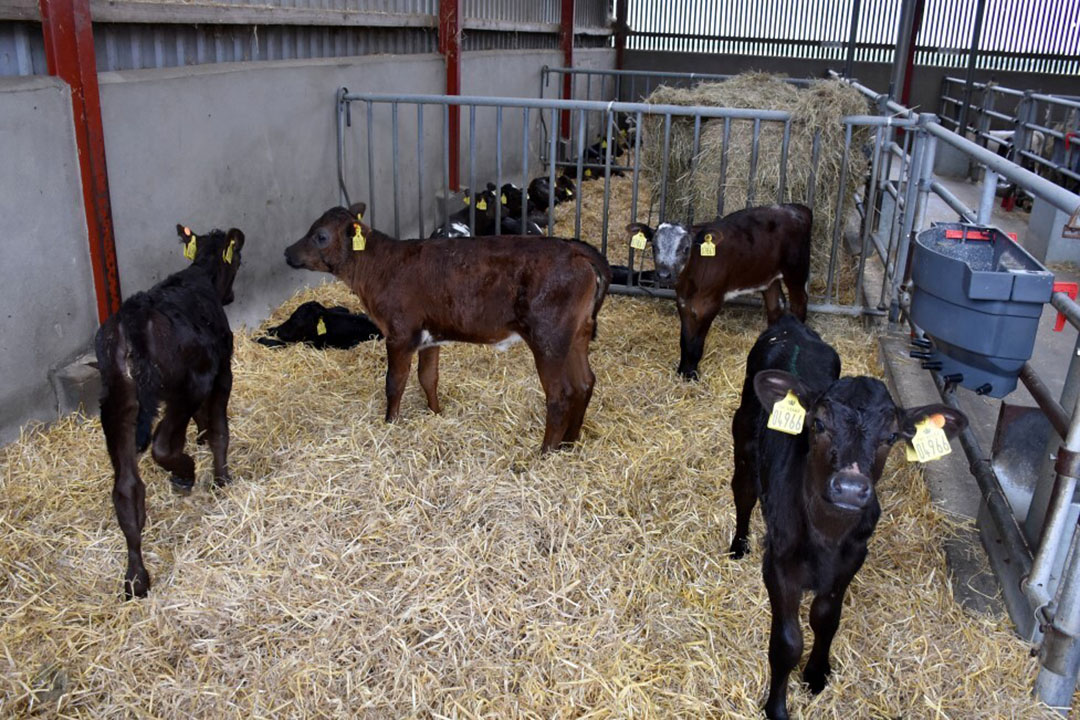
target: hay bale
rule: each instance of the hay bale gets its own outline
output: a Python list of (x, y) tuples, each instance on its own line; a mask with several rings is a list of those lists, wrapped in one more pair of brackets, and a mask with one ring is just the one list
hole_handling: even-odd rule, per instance
[[(645, 101), (654, 104), (764, 109), (790, 112), (792, 116), (784, 198), (779, 198), (783, 128), (781, 123), (765, 122), (761, 124), (752, 204), (777, 202), (806, 202), (811, 186), (813, 135), (821, 133), (819, 159), (814, 179), (812, 277), (812, 290), (822, 291), (828, 266), (838, 195), (842, 190), (846, 211), (852, 211), (854, 194), (864, 181), (869, 164), (861, 149), (871, 136), (868, 128), (855, 128), (844, 187), (840, 188), (846, 131), (840, 120), (843, 116), (868, 113), (869, 107), (863, 95), (837, 80), (815, 80), (805, 89), (786, 83), (778, 76), (750, 72), (719, 83), (704, 83), (689, 89), (660, 86)], [(645, 118), (642, 151), (642, 173), (648, 178), (656, 200), (663, 172), (667, 173), (667, 216), (676, 220), (712, 218), (716, 213), (718, 194), (723, 193), (725, 213), (746, 206), (750, 187), (749, 178), (753, 141), (753, 121), (732, 121), (728, 138), (725, 181), (720, 183), (725, 148), (723, 120), (704, 120), (694, 169), (693, 119), (673, 117), (668, 163), (663, 162), (663, 117)], [(851, 262), (842, 258), (841, 285), (850, 285)]]

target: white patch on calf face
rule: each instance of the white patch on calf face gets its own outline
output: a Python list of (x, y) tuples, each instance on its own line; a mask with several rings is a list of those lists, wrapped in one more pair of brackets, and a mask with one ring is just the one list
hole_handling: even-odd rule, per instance
[(661, 223), (655, 231), (652, 238), (654, 263), (658, 273), (662, 278), (666, 274), (668, 279), (676, 279), (684, 268), (689, 257), (690, 252), (691, 238), (687, 230), (682, 226), (677, 224)]

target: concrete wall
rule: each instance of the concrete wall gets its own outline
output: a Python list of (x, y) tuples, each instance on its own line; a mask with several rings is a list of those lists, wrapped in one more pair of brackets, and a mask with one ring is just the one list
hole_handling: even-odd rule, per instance
[[(713, 54), (652, 51), (627, 51), (625, 58), (625, 68), (632, 70), (734, 74), (752, 70), (786, 74), (793, 77), (825, 77), (828, 69), (842, 70), (844, 63), (840, 61), (808, 60), (785, 58), (768, 58)], [(1019, 89), (1031, 89), (1047, 93), (1074, 94), (1078, 93), (1076, 77), (1052, 76), (996, 71), (977, 71), (974, 78), (981, 83), (993, 78), (999, 85)], [(916, 67), (911, 89), (910, 105), (922, 108), (928, 112), (938, 112), (942, 80), (945, 76), (965, 77), (965, 70), (953, 68)], [(891, 65), (879, 63), (855, 63), (853, 74), (861, 83), (882, 92), (887, 92), (891, 75)]]
[(0, 79), (0, 156), (3, 160), (0, 176), (0, 244), (4, 259), (0, 266), (0, 408), (0, 444), (17, 437), (19, 426), (30, 420), (49, 420), (57, 418), (56, 400), (50, 386), (49, 373), (87, 348), (97, 327), (96, 304), (91, 275), (86, 226), (73, 130), (70, 92), (66, 84), (50, 77)]

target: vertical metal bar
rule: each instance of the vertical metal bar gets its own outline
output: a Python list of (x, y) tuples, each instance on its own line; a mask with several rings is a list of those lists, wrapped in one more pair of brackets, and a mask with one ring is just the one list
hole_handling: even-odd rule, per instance
[(418, 233), (418, 237), (422, 238), (426, 236), (424, 221), (425, 210), (424, 201), (424, 167), (423, 134), (423, 105), (418, 103), (417, 106), (417, 152), (418, 186), (418, 216), (419, 220)]
[(659, 220), (666, 220), (666, 195), (669, 170), (669, 160), (671, 133), (671, 126), (672, 116), (667, 112), (664, 117), (664, 133), (662, 157), (661, 172), (661, 185), (659, 211)]
[(790, 140), (791, 122), (789, 118), (784, 123), (780, 162), (779, 173), (779, 182), (777, 202), (782, 203), (786, 202), (786, 185), (787, 165)]
[(348, 110), (348, 102), (344, 98), (347, 92), (347, 88), (341, 87), (337, 93), (338, 100), (337, 105), (336, 132), (337, 146), (339, 204), (346, 208), (351, 204), (348, 196), (345, 179), (345, 167), (346, 163), (344, 133), (345, 117)]
[(611, 175), (611, 167), (613, 140), (612, 126), (614, 117), (609, 110), (605, 115), (606, 120), (605, 127), (605, 166), (601, 246), (601, 252), (606, 258), (608, 241), (608, 217), (610, 205)]
[(717, 216), (722, 217), (724, 213), (726, 188), (726, 179), (729, 151), (731, 123), (731, 117), (725, 117), (723, 120), (723, 138), (721, 156), (721, 166), (718, 184), (717, 209)]
[[(627, 21), (628, 7), (628, 0), (616, 0), (615, 5), (615, 68), (621, 71), (624, 67), (625, 61), (625, 56), (628, 34), (628, 25)], [(616, 98), (618, 98), (619, 83), (616, 81)]]
[(374, 154), (373, 150), (374, 146), (373, 139), (373, 102), (369, 100), (366, 103), (366, 126), (368, 170), (368, 183), (367, 194), (369, 202), (369, 206), (367, 209), (367, 223), (373, 227), (375, 226), (375, 205), (377, 204), (374, 200)]
[(394, 102), (391, 106), (392, 124), (392, 189), (394, 201), (394, 237), (401, 238), (400, 225), (400, 215), (399, 208), (400, 204), (399, 181), (399, 145), (398, 122), (398, 103)]
[(121, 294), (112, 217), (91, 13), (89, 0), (39, 0), (47, 69), (50, 75), (59, 77), (70, 86), (74, 128), (83, 198), (83, 209), (87, 225), (90, 258), (96, 297), (98, 320), (103, 322), (120, 308)]
[[(690, 178), (694, 177), (696, 173), (698, 162), (700, 140), (701, 122), (701, 116), (695, 114), (694, 119), (694, 126), (690, 174)], [(693, 224), (694, 214), (694, 195), (690, 193), (687, 201), (686, 220), (686, 225), (689, 229)]]
[[(574, 47), (574, 22), (575, 0), (561, 0), (560, 31), (560, 42), (563, 55), (563, 65), (568, 70), (572, 69), (574, 65), (573, 51)], [(572, 75), (568, 72), (563, 74), (563, 99), (569, 99), (573, 97)], [(564, 134), (564, 139), (570, 139), (570, 111), (564, 109), (561, 123)]]
[(575, 229), (574, 238), (580, 239), (581, 229), (581, 211), (583, 191), (582, 191), (584, 175), (583, 174), (583, 159), (585, 144), (585, 123), (584, 110), (579, 110), (577, 126), (577, 146), (576, 150), (577, 166), (578, 191), (576, 195), (575, 224)]
[(477, 194), (475, 168), (475, 129), (476, 109), (476, 105), (469, 105), (469, 182), (467, 190), (469, 197), (469, 223), (470, 231), (474, 236), (476, 233), (476, 226), (475, 219), (476, 205), (475, 198)]
[(758, 160), (761, 120), (756, 117), (753, 122), (752, 143), (748, 182), (746, 200), (747, 209), (753, 205), (755, 194), (755, 183)]
[[(911, 141), (914, 136), (914, 132), (904, 132), (902, 151), (896, 185), (896, 194), (893, 200), (893, 210), (891, 220), (889, 224), (889, 237), (886, 249), (885, 276), (878, 305), (884, 307), (892, 286), (896, 269), (895, 257), (898, 250), (901, 224), (897, 219), (901, 209), (901, 186), (909, 171)], [(886, 189), (891, 186), (891, 168), (886, 167), (883, 176), (883, 185)], [(887, 157), (892, 158), (892, 153), (890, 149)]]
[(496, 206), (495, 210), (496, 216), (495, 220), (496, 234), (502, 235), (502, 200), (501, 202), (503, 184), (502, 177), (502, 106), (496, 106), (496, 195), (495, 202)]
[(449, 130), (450, 122), (449, 105), (445, 103), (442, 107), (443, 122), (442, 125), (443, 150), (442, 157), (443, 179), (443, 227), (449, 229), (449, 196), (451, 191), (450, 184), (450, 135)]
[(980, 201), (977, 214), (977, 222), (981, 225), (987, 225), (991, 222), (992, 211), (996, 195), (996, 191), (998, 179), (997, 173), (987, 167), (984, 172), (982, 182)]
[(821, 145), (821, 129), (815, 131), (812, 141), (811, 164), (808, 182), (806, 205), (809, 207), (814, 207), (816, 192), (816, 177), (820, 159)]
[(845, 77), (849, 78), (853, 78), (853, 71), (856, 42), (860, 12), (860, 0), (853, 0), (851, 16), (845, 68)]
[[(632, 177), (631, 213), (630, 222), (637, 222), (638, 216), (638, 203), (640, 159), (640, 153), (643, 122), (643, 115), (641, 111), (636, 112), (636, 120), (634, 138), (634, 167)], [(634, 248), (630, 247), (628, 257), (628, 266), (632, 271), (634, 267), (634, 259), (635, 252)], [(631, 271), (631, 284), (633, 284), (633, 275)]]
[[(462, 0), (438, 0), (439, 28), (438, 51), (444, 55), (446, 67), (446, 95), (461, 95), (461, 10)], [(456, 191), (460, 189), (460, 105), (447, 106), (448, 118), (448, 134), (452, 141), (449, 146), (449, 165), (450, 169), (449, 184), (451, 190)]]
[(549, 193), (548, 216), (548, 233), (549, 237), (553, 235), (555, 225), (554, 214), (556, 191), (556, 173), (558, 126), (559, 118), (560, 113), (553, 107), (551, 110), (551, 119), (552, 127), (549, 136)]
[(914, 136), (911, 160), (908, 167), (908, 180), (905, 190), (903, 217), (897, 249), (897, 257), (891, 290), (889, 320), (895, 323), (899, 318), (899, 287), (906, 280), (907, 263), (917, 201), (918, 180), (927, 138), (925, 126), (929, 118), (934, 117), (929, 114), (919, 114), (919, 124), (910, 134)]
[(974, 25), (969, 52), (967, 70), (965, 80), (964, 101), (961, 107), (959, 128), (961, 137), (966, 137), (968, 108), (971, 102), (972, 86), (977, 59), (986, 0), (977, 0)]
[(835, 275), (835, 269), (839, 245), (841, 240), (841, 232), (844, 225), (843, 215), (848, 166), (852, 133), (852, 124), (845, 124), (845, 144), (839, 184), (837, 188), (837, 200), (834, 220), (833, 237), (827, 277), (826, 296), (826, 302), (832, 300)]
[[(861, 236), (861, 250), (857, 269), (855, 303), (861, 303), (863, 296), (864, 273), (867, 256), (871, 247), (870, 238), (873, 225), (873, 216), (877, 206), (877, 187), (881, 145), (883, 138), (882, 129), (879, 125), (876, 130), (875, 139), (867, 196), (862, 200), (865, 211)], [(883, 268), (886, 262), (883, 257), (882, 262)]]
[(527, 193), (529, 180), (529, 136), (530, 108), (523, 108), (523, 128), (522, 151), (522, 179), (521, 192), (522, 196), (521, 223), (524, 232), (527, 234), (528, 197)]

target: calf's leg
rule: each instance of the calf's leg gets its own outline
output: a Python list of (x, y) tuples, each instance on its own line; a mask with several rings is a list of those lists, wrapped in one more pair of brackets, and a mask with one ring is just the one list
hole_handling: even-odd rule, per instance
[(554, 450), (563, 442), (570, 421), (571, 398), (567, 365), (565, 358), (553, 358), (536, 354), (535, 359), (538, 372), (545, 394), (546, 408), (545, 433), (541, 449), (542, 454)]
[(407, 345), (400, 343), (391, 343), (388, 338), (387, 347), (388, 362), (386, 378), (386, 390), (387, 404), (385, 422), (391, 422), (397, 419), (400, 411), (400, 404), (406, 384), (411, 361), (412, 351)]
[(135, 425), (138, 406), (133, 383), (123, 381), (116, 376), (101, 403), (101, 421), (111, 462), (114, 469), (114, 482), (112, 497), (116, 516), (127, 545), (127, 564), (124, 583), (124, 598), (145, 597), (150, 586), (150, 577), (144, 565), (141, 549), (141, 532), (145, 524), (145, 487), (138, 474), (135, 444)]
[[(227, 466), (227, 456), (229, 437), (227, 407), (231, 392), (232, 382), (231, 368), (227, 360), (215, 379), (213, 389), (203, 406), (206, 410), (208, 424), (206, 434), (213, 457), (214, 482), (217, 487), (222, 487), (232, 481)], [(198, 421), (198, 413), (196, 413), (196, 421)]]
[(766, 312), (768, 325), (773, 325), (781, 316), (783, 312), (782, 303), (783, 295), (779, 279), (772, 282), (762, 293)]
[(691, 380), (698, 379), (697, 367), (703, 354), (705, 338), (720, 307), (712, 308), (706, 308), (704, 312), (694, 307), (693, 301), (687, 301), (679, 305), (679, 311), (681, 323), (680, 338), (680, 360), (678, 372), (684, 379)]
[[(176, 490), (183, 493), (189, 492), (195, 483), (195, 465), (193, 459), (183, 451), (187, 426), (195, 409), (182, 401), (173, 400), (166, 403), (164, 415), (155, 430), (152, 443), (152, 456), (157, 464), (172, 474), (170, 480)], [(201, 398), (191, 402), (196, 407), (203, 403)]]
[(807, 311), (808, 296), (806, 287), (808, 279), (804, 274), (792, 274), (784, 273), (784, 282), (788, 289), (788, 293), (790, 297), (790, 310), (801, 321), (805, 322)]
[(433, 413), (440, 413), (440, 407), (437, 394), (439, 351), (437, 346), (420, 350), (418, 354), (418, 378), (426, 396), (428, 407)]
[(736, 559), (742, 558), (749, 550), (748, 536), (750, 517), (757, 500), (757, 493), (753, 465), (756, 454), (756, 447), (753, 438), (753, 427), (754, 419), (751, 413), (740, 407), (733, 417), (732, 426), (734, 470), (731, 483), (736, 511), (736, 528), (729, 552)]
[(837, 580), (829, 591), (815, 596), (810, 609), (810, 624), (814, 634), (814, 642), (803, 673), (803, 679), (815, 695), (824, 689), (831, 671), (831, 665), (829, 659), (831, 644), (839, 625), (844, 595), (852, 578), (865, 557), (865, 552), (856, 560), (854, 569)]
[(563, 443), (574, 443), (579, 439), (584, 417), (592, 395), (595, 382), (595, 376), (589, 365), (587, 353), (587, 340), (583, 348), (574, 348), (571, 352), (568, 365), (571, 371), (570, 381), (572, 385), (573, 395), (573, 400)]
[(790, 672), (797, 665), (803, 650), (803, 638), (798, 619), (799, 602), (801, 591), (799, 587), (788, 582), (784, 568), (775, 564), (770, 557), (766, 556), (763, 568), (763, 574), (771, 605), (772, 619), (769, 647), (770, 679), (769, 693), (764, 708), (767, 717), (771, 720), (785, 720), (789, 718), (786, 702), (787, 683)]

